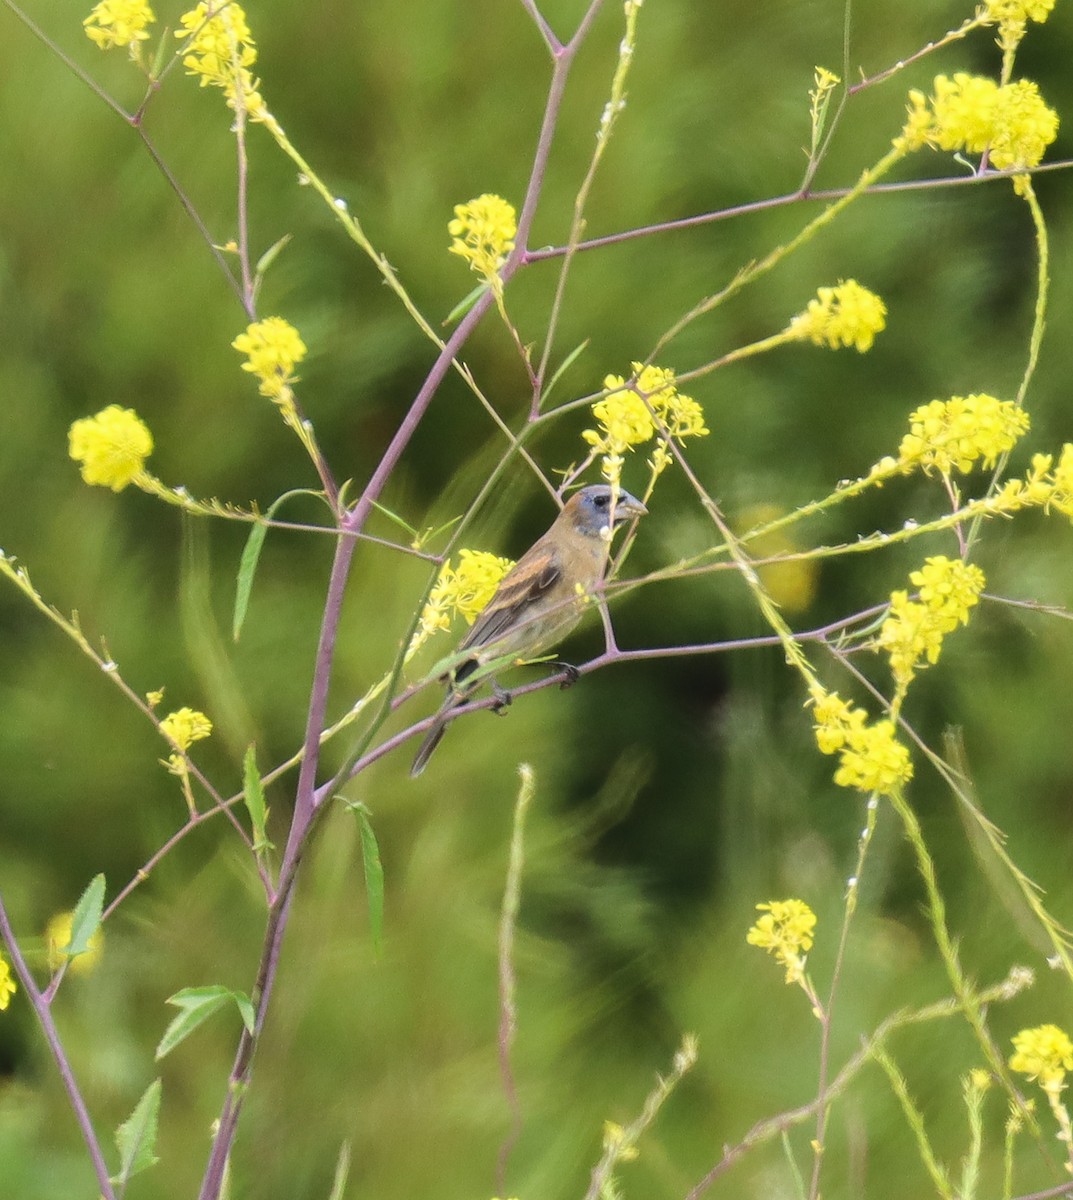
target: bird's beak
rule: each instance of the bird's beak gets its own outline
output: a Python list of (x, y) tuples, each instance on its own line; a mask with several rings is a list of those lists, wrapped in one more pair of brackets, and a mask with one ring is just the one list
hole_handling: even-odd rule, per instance
[(615, 506), (615, 524), (628, 519), (646, 515), (648, 511), (645, 505), (625, 490), (619, 492)]

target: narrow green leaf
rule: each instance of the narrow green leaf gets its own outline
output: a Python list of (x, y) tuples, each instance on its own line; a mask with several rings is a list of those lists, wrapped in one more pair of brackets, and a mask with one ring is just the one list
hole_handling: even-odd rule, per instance
[(488, 290), (488, 283), (482, 283), (477, 286), (458, 303), (445, 319), (444, 325), (452, 325), (471, 309), (483, 293)]
[(237, 578), (232, 627), (233, 639), (238, 642), (245, 619), (252, 590), (253, 581), (268, 529), (268, 523), (285, 501), (297, 495), (320, 495), (307, 489), (293, 489), (278, 497), (264, 513), (264, 520), (253, 524), (242, 552)]
[(268, 530), (268, 525), (260, 522), (253, 524), (242, 552), (236, 584), (232, 632), (234, 641), (238, 642), (245, 619), (252, 590), (253, 581), (260, 555)]
[(67, 947), (61, 948), (64, 954), (71, 958), (87, 952), (89, 942), (100, 926), (106, 887), (105, 876), (99, 873), (90, 883), (80, 898), (73, 913), (70, 941)]
[(172, 41), (166, 34), (161, 39), (154, 56), (150, 71), (150, 76), (152, 80), (158, 80), (161, 74), (166, 61), (170, 56), (170, 46), (167, 44)]
[(418, 537), (418, 531), (400, 516), (377, 501), (371, 501), (372, 507), (402, 529), (413, 538)]
[(110, 1179), (112, 1183), (123, 1189), (132, 1176), (154, 1165), (159, 1161), (155, 1153), (162, 1088), (161, 1079), (156, 1079), (145, 1091), (128, 1119), (117, 1128), (115, 1135), (115, 1140), (120, 1156), (120, 1171)]
[(244, 759), (244, 802), (250, 817), (254, 843), (253, 848), (255, 853), (273, 849), (273, 844), (267, 839), (266, 828), (267, 811), (263, 787), (256, 762), (255, 747), (251, 744), (246, 751)]
[(361, 840), (363, 864), (370, 923), (370, 932), (375, 954), (379, 957), (382, 953), (383, 941), (384, 897), (384, 874), (377, 841), (364, 805), (356, 804), (350, 806), (358, 822)]
[(156, 1059), (160, 1060), (177, 1046), (208, 1018), (234, 998), (234, 993), (225, 987), (213, 985), (204, 987), (183, 989), (167, 999), (167, 1003), (177, 1006), (182, 1010), (168, 1026), (156, 1050)]
[(255, 271), (258, 276), (263, 276), (278, 256), (292, 239), (293, 234), (285, 234), (270, 247), (257, 261)]

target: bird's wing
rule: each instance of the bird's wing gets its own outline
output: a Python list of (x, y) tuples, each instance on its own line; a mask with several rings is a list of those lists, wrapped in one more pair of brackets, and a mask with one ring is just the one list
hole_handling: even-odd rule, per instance
[(518, 562), (502, 580), (493, 598), (479, 616), (460, 645), (460, 651), (493, 643), (510, 631), (524, 624), (529, 608), (539, 602), (562, 577), (562, 568), (558, 555), (549, 547), (538, 544)]

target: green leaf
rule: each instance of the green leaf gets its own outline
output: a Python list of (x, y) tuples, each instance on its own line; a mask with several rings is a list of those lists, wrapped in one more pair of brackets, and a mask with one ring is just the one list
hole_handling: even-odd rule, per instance
[(277, 257), (292, 239), (293, 234), (286, 234), (278, 240), (258, 259), (255, 269), (256, 275), (260, 277), (264, 275)]
[(268, 530), (268, 525), (258, 522), (251, 527), (250, 532), (242, 552), (237, 579), (232, 628), (233, 639), (238, 642), (246, 616), (254, 578), (260, 555)]
[(364, 805), (358, 803), (349, 805), (358, 822), (361, 841), (363, 865), (369, 914), (371, 938), (376, 956), (381, 956), (383, 944), (384, 891), (384, 874), (377, 841)]
[(453, 324), (469, 311), (484, 292), (488, 290), (488, 283), (481, 283), (462, 299), (448, 315), (445, 319), (444, 324), (449, 325)]
[(251, 744), (246, 751), (244, 759), (244, 800), (251, 822), (254, 843), (253, 848), (255, 853), (273, 849), (273, 844), (267, 839), (266, 828), (267, 811), (264, 792), (255, 757), (255, 747)]
[(90, 883), (77, 903), (72, 918), (71, 934), (69, 944), (60, 950), (70, 958), (87, 952), (90, 940), (100, 927), (106, 886), (104, 874), (98, 874)]
[(117, 1128), (115, 1135), (115, 1140), (120, 1156), (120, 1170), (110, 1181), (123, 1189), (132, 1176), (154, 1165), (160, 1160), (154, 1153), (158, 1129), (158, 1120), (162, 1090), (161, 1079), (156, 1079), (145, 1091), (128, 1119)]
[(256, 1015), (251, 999), (243, 993), (231, 993), (237, 1006), (244, 1025), (248, 1033), (253, 1034), (255, 1029)]
[(234, 1001), (247, 1028), (252, 1031), (253, 1023), (253, 1011), (248, 996), (219, 985), (183, 989), (168, 998), (167, 1003), (178, 1007), (182, 1010), (168, 1026), (156, 1050), (156, 1060), (161, 1059), (184, 1040), (199, 1026), (221, 1008)]
[(264, 519), (253, 524), (242, 552), (236, 583), (236, 592), (233, 613), (232, 632), (234, 641), (238, 642), (245, 619), (252, 590), (253, 581), (268, 530), (268, 522), (286, 500), (296, 495), (309, 494), (308, 489), (295, 489), (280, 496), (270, 505), (264, 514)]
[(413, 538), (418, 537), (418, 531), (400, 516), (377, 501), (371, 501), (372, 507), (402, 529)]

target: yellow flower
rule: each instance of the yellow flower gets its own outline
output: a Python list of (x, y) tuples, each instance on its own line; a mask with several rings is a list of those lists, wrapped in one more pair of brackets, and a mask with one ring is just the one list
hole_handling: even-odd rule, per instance
[(501, 579), (514, 564), (512, 560), (481, 551), (463, 549), (459, 552), (457, 568), (452, 566), (449, 558), (444, 562), (420, 617), (419, 623), (407, 652), (408, 658), (435, 632), (448, 629), (454, 614), (460, 614), (470, 625), (491, 599)]
[[(194, 742), (208, 738), (212, 732), (213, 726), (211, 720), (204, 714), (187, 706), (166, 715), (160, 722), (160, 732), (183, 752), (187, 751)], [(165, 763), (171, 773), (185, 776), (187, 768), (182, 753), (172, 753)]]
[(1036, 166), (1042, 159), (1047, 148), (1056, 139), (1059, 123), (1058, 115), (1042, 99), (1037, 85), (1029, 81), (1021, 80), (1001, 88), (994, 118), (995, 125), (992, 135), (990, 161), (997, 169), (1005, 169)]
[(131, 46), (133, 54), (138, 42), (148, 39), (149, 35), (146, 26), (154, 21), (155, 17), (146, 0), (100, 0), (88, 17), (83, 20), (83, 26), (88, 37), (101, 49), (108, 49), (117, 46)]
[(1058, 464), (1052, 473), (1053, 490), (1048, 502), (1049, 507), (1053, 507), (1068, 517), (1073, 518), (1073, 444), (1065, 443), (1062, 449)]
[(944, 75), (936, 76), (930, 106), (921, 92), (910, 92), (909, 117), (898, 142), (911, 150), (926, 143), (942, 150), (981, 154), (990, 149), (990, 164), (999, 169), (1035, 166), (1040, 162), (1047, 147), (1057, 136), (1058, 116), (1043, 102), (1036, 84), (1023, 80), (1001, 86), (990, 78), (958, 73), (952, 79)]
[(12, 976), (10, 967), (4, 958), (0, 955), (0, 1011), (6, 1010), (9, 1005), (11, 996), (16, 992), (17, 986)]
[(896, 737), (893, 723), (886, 718), (869, 725), (864, 711), (815, 685), (812, 689), (808, 703), (813, 709), (814, 731), (818, 747), (823, 754), (839, 753), (839, 765), (833, 778), (837, 785), (879, 795), (891, 795), (912, 778), (913, 770), (908, 750)]
[(966, 397), (954, 396), (948, 401), (934, 400), (910, 413), (910, 431), (901, 441), (896, 467), (904, 474), (919, 466), (928, 474), (933, 469), (949, 475), (955, 468), (962, 474), (968, 473), (978, 461), (986, 468), (994, 465), (1000, 455), (1009, 451), (1029, 428), (1029, 415), (1013, 402), (999, 400), (987, 394), (974, 394)]
[(1030, 1079), (1037, 1080), (1045, 1090), (1060, 1090), (1064, 1085), (1066, 1073), (1073, 1069), (1073, 1043), (1061, 1028), (1051, 1023), (1037, 1027), (1022, 1030), (1012, 1039), (1015, 1052), (1011, 1057), (1009, 1065), (1012, 1070), (1027, 1075)]
[[(45, 934), (49, 968), (55, 971), (69, 958), (64, 949), (70, 944), (73, 924), (73, 911), (59, 913), (53, 916), (48, 923)], [(93, 970), (100, 958), (103, 947), (103, 930), (99, 927), (91, 937), (84, 952), (70, 959), (69, 971), (75, 974), (86, 974)]]
[(897, 740), (893, 723), (886, 718), (863, 728), (842, 752), (839, 766), (834, 775), (836, 785), (879, 795), (890, 795), (910, 780), (913, 772), (907, 748)]
[(656, 437), (656, 444), (650, 464), (655, 474), (659, 474), (672, 460), (668, 447), (671, 440), (682, 442), (685, 438), (709, 435), (701, 406), (692, 398), (678, 392), (674, 370), (634, 362), (632, 366), (636, 382), (629, 386), (621, 375), (607, 375), (604, 380), (606, 395), (591, 406), (599, 428), (583, 430), (582, 437), (603, 459), (602, 471), (608, 482), (618, 482), (625, 452)]
[(817, 687), (812, 690), (809, 703), (813, 709), (814, 729), (818, 747), (823, 754), (829, 755), (840, 751), (847, 743), (865, 724), (867, 715), (864, 711), (841, 699), (836, 692), (829, 692)]
[(256, 62), (257, 52), (242, 6), (232, 0), (203, 0), (195, 8), (183, 14), (174, 36), (184, 40), (179, 52), (188, 74), (199, 78), (200, 86), (216, 86), (224, 91), (229, 107), (236, 108), (236, 95), (241, 93), (243, 106), (252, 120), (264, 120), (268, 112), (258, 91), (260, 82), (254, 79), (249, 69)]
[(448, 231), (452, 238), (449, 252), (461, 256), (470, 263), (471, 268), (491, 280), (498, 277), (498, 272), (515, 246), (514, 238), (517, 231), (516, 215), (514, 207), (498, 195), (486, 193), (454, 208), (455, 217), (449, 222)]
[(832, 349), (853, 346), (862, 354), (872, 346), (875, 335), (885, 327), (886, 307), (880, 297), (851, 279), (839, 282), (836, 287), (819, 287), (817, 297), (810, 301), (806, 311), (792, 320), (787, 332), (792, 337)]
[[(655, 425), (651, 412), (637, 393), (629, 389), (614, 391), (592, 405), (592, 411), (602, 429), (602, 433), (595, 430), (585, 430), (582, 435), (589, 444), (601, 448), (613, 446), (625, 449), (649, 441), (655, 433)], [(617, 376), (608, 376), (605, 380), (605, 386), (620, 386), (624, 380)]]
[(306, 355), (307, 349), (297, 331), (282, 317), (271, 317), (248, 325), (246, 331), (233, 339), (232, 347), (247, 356), (247, 361), (242, 364), (242, 369), (260, 378), (259, 392), (273, 398), (279, 397), (285, 388), (297, 381), (293, 373), (294, 368)]
[(812, 947), (816, 915), (802, 900), (790, 899), (759, 904), (755, 907), (763, 914), (747, 932), (747, 943), (766, 949), (786, 970), (786, 983), (791, 984), (803, 978), (807, 951)]
[(976, 605), (985, 583), (984, 573), (977, 566), (941, 556), (926, 559), (924, 567), (911, 573), (910, 580), (919, 590), (919, 601), (910, 601), (905, 590), (892, 593), (890, 612), (881, 629), (874, 648), (886, 651), (890, 656), (892, 672), (897, 683), (906, 686), (924, 661), (933, 664), (938, 660), (944, 636), (968, 621), (971, 608)]
[(920, 149), (928, 144), (934, 130), (935, 122), (930, 106), (924, 93), (916, 89), (911, 89), (907, 98), (907, 118), (900, 135), (894, 139), (893, 143), (896, 148), (903, 149), (908, 152)]
[(213, 728), (212, 721), (204, 714), (187, 706), (170, 713), (160, 721), (160, 732), (185, 752), (194, 742), (210, 737)]
[(69, 429), (69, 453), (71, 458), (81, 464), (82, 479), (88, 484), (109, 487), (118, 493), (143, 473), (145, 459), (152, 453), (153, 441), (149, 430), (133, 410), (111, 405), (92, 417), (76, 420)]
[(1014, 51), (1025, 33), (1028, 19), (1041, 23), (1047, 19), (1054, 4), (1054, 0), (985, 0), (983, 7), (978, 13), (986, 22), (999, 25), (998, 44), (1004, 52)]

